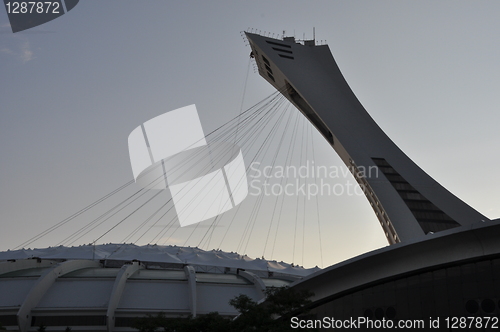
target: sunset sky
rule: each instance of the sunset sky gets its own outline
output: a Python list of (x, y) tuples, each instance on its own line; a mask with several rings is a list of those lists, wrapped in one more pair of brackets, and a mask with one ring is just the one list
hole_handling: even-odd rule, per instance
[[(13, 34), (4, 7), (0, 12), (0, 250), (12, 249), (133, 179), (126, 140), (132, 130), (149, 119), (180, 107), (196, 104), (206, 134), (273, 93), (273, 88), (253, 70), (241, 31), (255, 28), (263, 33), (311, 39), (314, 27), (318, 42), (326, 42), (352, 89), (369, 113), (394, 142), (420, 166), (447, 189), (491, 219), (500, 218), (499, 172), (500, 74), (500, 3), (492, 1), (258, 1), (85, 1), (60, 18), (31, 29)], [(386, 245), (385, 237), (366, 199), (360, 196), (339, 195), (318, 198), (321, 233), (321, 251), (316, 210), (310, 208), (297, 219), (299, 234), (292, 231), (297, 214), (292, 200), (284, 209), (284, 219), (294, 221), (278, 231), (275, 242), (266, 240), (269, 210), (256, 218), (255, 229), (244, 247), (238, 244), (245, 232), (245, 222), (234, 224), (219, 249), (244, 253), (252, 257), (282, 260), (306, 266), (325, 266)], [(29, 247), (53, 246), (87, 222), (84, 216), (33, 243)], [(317, 165), (342, 167), (342, 162), (316, 132), (314, 139)], [(145, 220), (137, 219), (121, 225), (98, 242), (119, 242)], [(197, 245), (205, 234), (201, 232), (193, 233), (181, 230), (164, 244)], [(89, 244), (113, 226), (104, 224), (72, 244)], [(256, 199), (248, 199), (236, 219), (247, 218)], [(214, 233), (213, 248), (218, 247), (226, 226), (224, 222)], [(153, 228), (150, 236), (145, 236), (136, 244), (146, 244), (153, 239)], [(348, 176), (333, 180), (343, 184), (354, 179)], [(269, 247), (276, 246), (271, 258)]]

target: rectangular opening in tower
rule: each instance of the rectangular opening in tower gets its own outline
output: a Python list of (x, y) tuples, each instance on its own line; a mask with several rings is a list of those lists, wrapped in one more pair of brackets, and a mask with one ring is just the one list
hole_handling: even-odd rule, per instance
[(437, 232), (460, 226), (458, 223), (424, 196), (398, 173), (384, 158), (372, 158), (373, 161), (395, 189), (415, 217), (425, 234), (432, 232)]

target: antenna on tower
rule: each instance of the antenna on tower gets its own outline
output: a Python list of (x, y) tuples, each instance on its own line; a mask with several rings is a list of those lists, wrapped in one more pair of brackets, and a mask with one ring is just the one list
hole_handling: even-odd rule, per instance
[(315, 27), (313, 27), (313, 39), (315, 42)]

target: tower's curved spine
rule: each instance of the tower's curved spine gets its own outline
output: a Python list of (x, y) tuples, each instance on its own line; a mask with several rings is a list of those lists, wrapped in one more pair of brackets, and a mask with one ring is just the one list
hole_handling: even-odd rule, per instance
[(326, 139), (339, 155), (363, 189), (382, 226), (389, 243), (391, 244), (456, 227), (469, 225), (489, 219), (452, 194), (427, 174), (396, 146), (369, 115), (353, 93), (339, 69), (327, 45), (316, 46), (314, 40), (297, 43), (293, 37), (286, 37), (282, 40), (270, 38), (250, 33), (246, 33), (261, 76), (282, 93), (301, 111)]

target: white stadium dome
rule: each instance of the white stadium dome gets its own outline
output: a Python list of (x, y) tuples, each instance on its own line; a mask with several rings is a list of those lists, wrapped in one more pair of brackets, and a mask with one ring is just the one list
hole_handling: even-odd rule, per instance
[(106, 244), (73, 247), (62, 246), (39, 249), (25, 249), (0, 252), (0, 324), (9, 330), (36, 331), (40, 325), (47, 326), (47, 331), (63, 331), (68, 325), (75, 331), (133, 331), (130, 327), (136, 318), (162, 312), (169, 317), (174, 317), (203, 314), (216, 311), (229, 318), (238, 314), (228, 301), (242, 293), (257, 301), (262, 299), (266, 287), (285, 286), (321, 269), (317, 268), (306, 269), (282, 262), (270, 261), (218, 250), (207, 251), (191, 247), (121, 244)]

